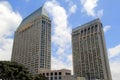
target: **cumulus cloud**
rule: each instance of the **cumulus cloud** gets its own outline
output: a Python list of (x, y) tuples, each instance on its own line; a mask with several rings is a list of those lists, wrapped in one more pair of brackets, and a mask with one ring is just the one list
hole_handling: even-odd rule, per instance
[(56, 57), (52, 56), (52, 67), (53, 71), (54, 69), (58, 70), (56, 69), (61, 69), (66, 68), (66, 63), (62, 63), (64, 62), (62, 61)]
[(2, 38), (3, 41), (0, 41), (1, 44), (2, 42), (2, 45), (0, 47), (0, 60), (9, 60), (10, 62), (11, 57), (12, 47), (13, 39), (8, 39)]
[(13, 33), (14, 31), (18, 26), (22, 19), (19, 13), (18, 12), (14, 12), (12, 9), (11, 5), (6, 1), (1, 1), (0, 4), (0, 26), (1, 24), (0, 33), (0, 60), (10, 60), (11, 56), (12, 47), (13, 39), (10, 37), (13, 37)]
[(119, 69), (120, 63), (120, 44), (117, 45), (113, 47), (108, 49), (109, 56), (110, 62), (111, 73), (112, 75), (113, 80), (119, 80), (120, 78), (119, 74), (120, 76), (120, 67)]
[(101, 18), (103, 15), (103, 9), (99, 10), (97, 12), (97, 17)]
[(80, 0), (82, 7), (83, 5), (82, 12), (87, 13), (88, 16), (99, 17), (101, 17), (103, 14), (103, 10), (100, 10), (96, 11), (95, 9), (98, 5), (98, 0)]
[(120, 65), (120, 58), (118, 59), (117, 59), (111, 62), (110, 64), (112, 77), (113, 80), (119, 80), (120, 78), (119, 74), (120, 76), (120, 67), (119, 69)]
[[(67, 57), (71, 52), (71, 48), (70, 50), (71, 46), (71, 27), (69, 25), (68, 20), (68, 16), (65, 9), (61, 6), (60, 5), (56, 0), (51, 0), (53, 1), (48, 1), (45, 3), (45, 7), (49, 13), (52, 17), (53, 24), (53, 28), (52, 31), (53, 29), (52, 40), (52, 44), (53, 48), (52, 46), (53, 50), (55, 47), (56, 51), (53, 52), (55, 53), (51, 53), (56, 55), (57, 56), (52, 56), (52, 65), (53, 63), (52, 68), (53, 69), (68, 68), (68, 66), (71, 67), (72, 62), (69, 62), (68, 64), (68, 57)], [(59, 64), (57, 63), (60, 62)]]
[[(57, 56), (52, 56), (52, 64), (51, 64), (52, 65), (52, 68), (53, 70), (58, 70), (58, 69), (69, 69), (72, 70), (74, 68), (72, 67), (72, 55), (71, 54), (70, 55), (64, 55), (64, 57), (61, 56), (60, 57), (57, 57)], [(73, 73), (73, 70), (72, 73)], [(66, 56), (66, 58), (65, 57)], [(64, 60), (64, 59), (66, 59)], [(63, 59), (64, 58), (64, 59)], [(65, 61), (66, 60), (66, 61)]]
[(76, 13), (77, 8), (77, 4), (76, 6), (75, 4), (71, 6), (69, 10), (69, 14)]
[(52, 40), (53, 44), (54, 44), (60, 48), (58, 52), (60, 51), (61, 53), (61, 50), (65, 50), (65, 49), (70, 46), (66, 46), (69, 45), (71, 41), (71, 26), (70, 28), (68, 24), (67, 17), (68, 17), (64, 8), (62, 7), (54, 0), (55, 1), (50, 1), (46, 2), (46, 8), (48, 12), (52, 15), (53, 21), (53, 27), (54, 25), (53, 30)]
[(109, 25), (105, 25), (107, 26), (104, 26), (103, 30), (105, 31), (103, 32), (106, 32), (112, 27)]
[(120, 44), (112, 48), (110, 48), (108, 49), (109, 57), (112, 58), (117, 56), (120, 55)]
[(72, 2), (74, 1), (70, 0), (65, 0), (65, 1), (68, 5), (69, 8), (68, 13), (69, 18), (71, 14), (75, 14), (77, 10), (77, 5)]

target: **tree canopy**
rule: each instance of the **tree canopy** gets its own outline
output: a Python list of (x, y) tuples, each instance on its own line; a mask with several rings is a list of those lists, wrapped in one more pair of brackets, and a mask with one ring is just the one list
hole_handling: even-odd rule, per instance
[(30, 74), (27, 68), (26, 68), (22, 65), (15, 62), (5, 61), (0, 61), (0, 79), (5, 80), (46, 80), (46, 77), (45, 77), (41, 75), (34, 75)]
[(24, 67), (24, 66), (19, 64), (15, 62), (5, 61), (0, 61), (0, 78), (4, 80), (32, 80), (33, 78), (33, 76), (29, 73), (28, 69)]

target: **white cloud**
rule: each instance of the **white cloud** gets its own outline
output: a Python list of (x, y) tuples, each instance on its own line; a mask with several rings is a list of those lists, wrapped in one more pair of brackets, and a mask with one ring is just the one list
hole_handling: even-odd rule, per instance
[(54, 0), (55, 1), (50, 1), (46, 2), (46, 8), (48, 12), (52, 15), (53, 21), (53, 27), (54, 25), (53, 30), (52, 40), (53, 44), (54, 44), (60, 48), (64, 50), (68, 47), (70, 47), (66, 45), (70, 45), (71, 41), (71, 26), (70, 28), (68, 24), (67, 17), (68, 17), (64, 8), (62, 7)]
[(97, 15), (96, 16), (100, 18), (103, 16), (103, 9), (97, 11)]
[[(66, 54), (67, 58), (64, 57), (60, 58), (62, 57), (58, 57), (52, 56), (52, 70), (65, 69), (70, 69), (72, 72), (73, 74), (72, 68), (73, 70), (72, 63), (72, 55), (67, 55)], [(64, 60), (62, 59), (64, 58), (68, 61), (67, 62)]]
[(10, 62), (11, 57), (12, 47), (13, 43), (13, 39), (6, 39), (4, 38), (2, 42), (1, 41), (0, 43), (3, 43), (2, 44), (2, 46), (0, 46), (0, 60), (9, 60)]
[(103, 30), (105, 31), (103, 32), (106, 32), (112, 27), (109, 25), (105, 25), (107, 26), (104, 26)]
[(66, 57), (68, 57), (68, 61), (71, 62), (72, 62), (72, 54), (71, 54)]
[(110, 63), (111, 72), (113, 80), (119, 80), (120, 78), (119, 74), (120, 76), (120, 67), (119, 69), (120, 65), (120, 44), (113, 47), (114, 48), (109, 48), (108, 51), (109, 55)]
[(52, 67), (53, 71), (54, 69), (58, 70), (56, 69), (62, 69), (62, 68), (66, 69), (66, 65), (67, 64), (63, 63), (64, 62), (59, 59), (53, 56), (52, 57)]
[(76, 6), (75, 4), (71, 6), (69, 10), (69, 14), (76, 13), (77, 8), (77, 4)]
[(0, 60), (10, 60), (11, 56), (12, 47), (13, 39), (9, 37), (11, 37), (13, 36), (14, 29), (15, 30), (17, 28), (22, 19), (19, 13), (18, 12), (14, 12), (12, 9), (11, 5), (6, 1), (1, 1), (0, 4), (0, 26), (1, 24), (0, 33)]
[(45, 3), (45, 7), (49, 13), (52, 17), (53, 24), (52, 28), (53, 27), (52, 43), (53, 46), (55, 46), (51, 48), (55, 48), (58, 49), (51, 54), (54, 54), (58, 56), (52, 56), (52, 69), (57, 69), (66, 68), (70, 68), (70, 70), (72, 66), (72, 62), (69, 60), (68, 55), (70, 55), (71, 51), (70, 52), (71, 48), (70, 50), (71, 46), (71, 27), (69, 25), (68, 20), (68, 16), (65, 9), (61, 6), (60, 5), (56, 0), (51, 0), (53, 1), (48, 1)]
[(118, 56), (116, 55), (120, 55), (120, 44), (112, 48), (110, 48), (108, 49), (109, 57), (112, 58)]
[(68, 12), (68, 16), (72, 15), (70, 14), (75, 14), (77, 9), (77, 5), (72, 2), (74, 1), (70, 0), (65, 0), (68, 5), (69, 8)]
[(110, 63), (112, 78), (114, 80), (119, 80), (120, 78), (120, 67), (119, 69), (120, 65), (120, 59), (117, 59), (113, 61)]
[(98, 5), (98, 0), (80, 0), (82, 7), (83, 5), (82, 12), (88, 13), (87, 14), (88, 16), (99, 17), (101, 17), (103, 14), (103, 10), (100, 10), (96, 11), (95, 9)]

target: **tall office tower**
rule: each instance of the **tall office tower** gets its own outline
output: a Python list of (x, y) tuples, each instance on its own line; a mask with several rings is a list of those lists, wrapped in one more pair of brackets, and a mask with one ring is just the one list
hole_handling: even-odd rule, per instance
[(73, 56), (73, 65), (74, 75), (78, 77), (85, 77), (86, 80), (112, 80), (110, 70), (109, 64), (108, 57), (107, 53), (106, 48), (104, 37), (103, 27), (102, 24), (99, 19), (96, 19), (92, 21), (78, 27), (73, 29), (72, 32), (72, 40)]
[(14, 41), (12, 55), (11, 61), (14, 61), (22, 64), (29, 69), (30, 72), (34, 74), (38, 74), (40, 70), (49, 69), (51, 69), (51, 21), (47, 13), (44, 8), (45, 7), (41, 7), (23, 20), (18, 28), (15, 33), (14, 37)]

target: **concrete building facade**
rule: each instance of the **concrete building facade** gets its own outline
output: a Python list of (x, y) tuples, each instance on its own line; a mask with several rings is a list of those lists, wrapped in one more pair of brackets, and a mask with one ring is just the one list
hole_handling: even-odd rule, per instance
[(62, 80), (86, 80), (85, 77), (76, 77), (73, 75), (65, 75), (65, 77), (64, 75)]
[(51, 69), (51, 21), (47, 13), (44, 8), (45, 7), (42, 7), (40, 8), (34, 12), (24, 19), (23, 20), (17, 30), (15, 31), (14, 40), (13, 46), (12, 55), (11, 61), (14, 61), (24, 65), (24, 66), (28, 68), (30, 72), (34, 74), (38, 74), (40, 70), (47, 69)]
[(89, 22), (85, 24), (73, 29), (72, 32), (72, 46), (73, 62), (73, 71), (75, 76), (78, 77), (85, 77), (86, 80), (112, 80), (111, 75), (109, 64), (107, 52), (105, 42), (103, 28), (101, 21), (99, 19), (95, 19), (95, 20)]
[(44, 70), (40, 71), (40, 74), (45, 76), (49, 79), (47, 80), (65, 80), (65, 76), (70, 76), (71, 75), (71, 71), (66, 69), (62, 69), (60, 70)]
[(48, 80), (86, 80), (85, 77), (77, 77), (73, 75), (71, 75), (71, 70), (65, 69), (62, 69), (58, 70), (42, 70), (38, 73), (41, 73), (39, 74), (44, 76), (47, 77)]

